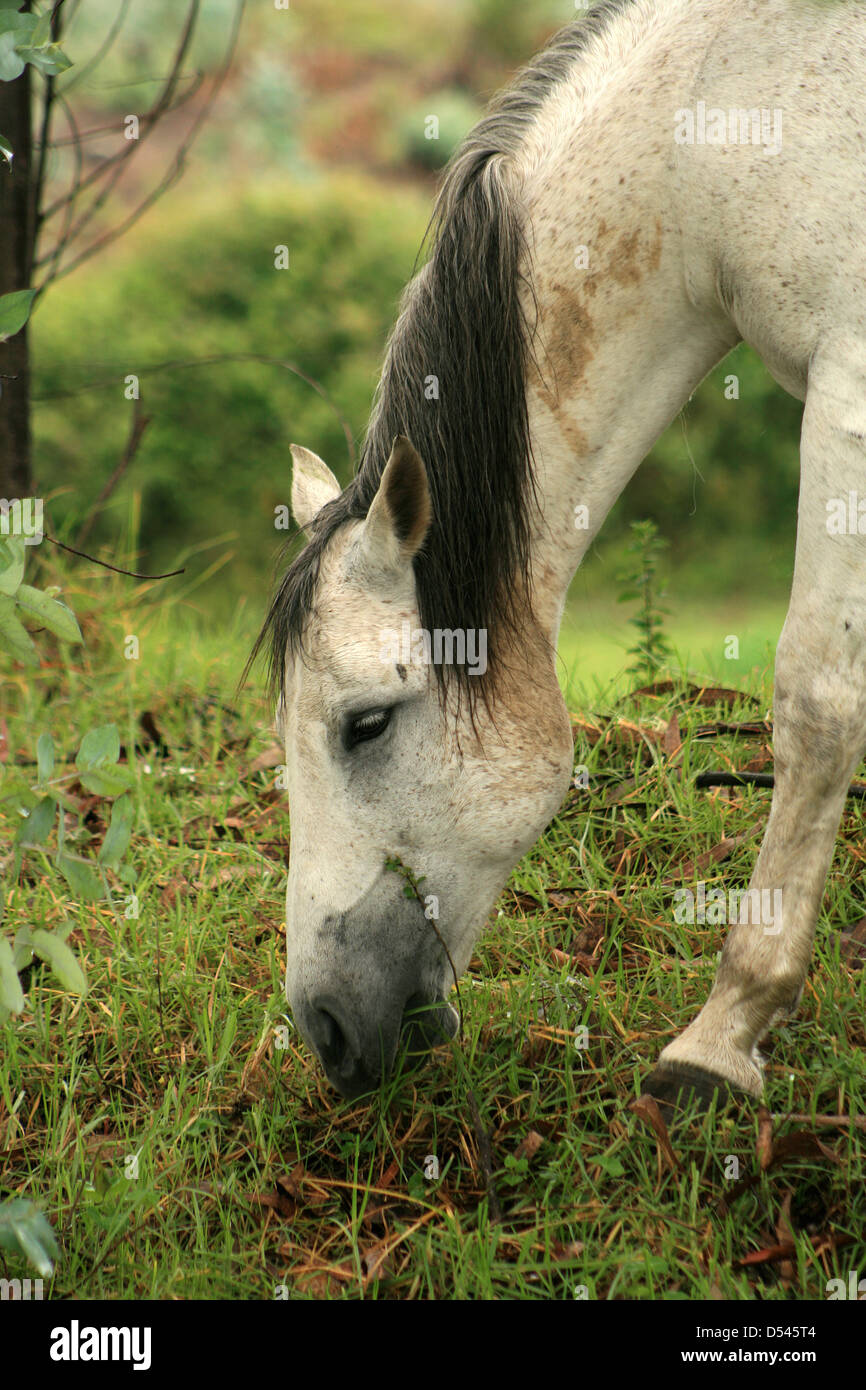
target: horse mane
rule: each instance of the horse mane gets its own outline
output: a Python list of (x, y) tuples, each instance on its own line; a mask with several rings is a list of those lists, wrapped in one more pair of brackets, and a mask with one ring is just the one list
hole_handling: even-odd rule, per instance
[[(399, 316), (391, 334), (357, 473), (344, 491), (321, 510), (309, 528), (307, 543), (284, 572), (246, 668), (267, 643), (269, 690), (275, 704), (281, 701), (287, 653), (299, 651), (312, 610), (322, 556), (333, 536), (346, 522), (366, 518), (396, 435), (406, 434), (426, 465), (433, 515), (425, 543), (413, 561), (421, 627), (487, 631), (487, 671), (474, 676), (462, 665), (434, 667), (442, 693), (452, 677), (473, 712), (478, 696), (489, 706), (502, 665), (501, 650), (522, 629), (529, 599), (531, 519), (537, 501), (526, 399), (526, 373), (534, 335), (518, 294), (529, 261), (523, 208), (509, 178), (524, 139), (553, 89), (569, 77), (576, 59), (633, 0), (606, 0), (558, 32), (495, 99), (447, 165), (423, 243), (431, 247), (428, 261), (403, 292)], [(427, 399), (425, 384), (431, 376), (438, 378), (438, 399)]]

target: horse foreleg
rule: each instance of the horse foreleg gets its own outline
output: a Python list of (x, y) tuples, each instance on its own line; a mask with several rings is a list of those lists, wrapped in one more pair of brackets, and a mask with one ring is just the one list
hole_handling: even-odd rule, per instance
[(749, 888), (781, 906), (781, 918), (737, 922), (730, 931), (710, 997), (698, 1016), (663, 1052), (645, 1090), (665, 1101), (684, 1089), (705, 1093), (726, 1085), (758, 1096), (763, 1086), (758, 1044), (776, 1017), (796, 1006), (805, 981), (819, 908), (848, 784), (866, 745), (866, 535), (830, 533), (828, 504), (858, 488), (866, 497), (866, 336), (838, 340), (816, 354), (811, 367), (801, 436), (801, 480), (795, 570), (790, 606), (777, 649), (774, 710), (775, 784), (770, 816)]

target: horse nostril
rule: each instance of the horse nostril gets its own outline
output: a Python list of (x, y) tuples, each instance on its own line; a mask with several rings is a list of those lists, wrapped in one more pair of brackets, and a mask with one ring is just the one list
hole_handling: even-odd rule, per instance
[(327, 1010), (319, 1009), (316, 1013), (313, 1031), (315, 1044), (323, 1064), (327, 1067), (335, 1068), (339, 1066), (347, 1050), (347, 1040), (338, 1022)]
[(357, 1032), (350, 1013), (344, 1023), (329, 1007), (313, 1004), (305, 1016), (305, 1037), (319, 1058), (332, 1084), (347, 1098), (353, 1099), (377, 1089), (382, 1068), (370, 1061), (371, 1053), (369, 1047), (366, 1057), (363, 1050), (363, 1035)]

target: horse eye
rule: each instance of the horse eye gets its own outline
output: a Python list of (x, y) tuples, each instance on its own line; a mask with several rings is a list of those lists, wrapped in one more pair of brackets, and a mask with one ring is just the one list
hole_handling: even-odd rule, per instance
[(391, 720), (392, 710), (388, 708), (369, 711), (359, 715), (352, 716), (348, 722), (345, 738), (346, 747), (350, 749), (362, 742), (371, 740), (380, 736), (388, 726)]

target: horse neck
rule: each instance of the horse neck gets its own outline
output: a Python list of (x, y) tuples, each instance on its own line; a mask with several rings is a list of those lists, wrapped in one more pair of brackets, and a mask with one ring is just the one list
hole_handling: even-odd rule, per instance
[(527, 403), (540, 507), (532, 544), (533, 605), (540, 624), (555, 646), (568, 584), (611, 507), (649, 450), (712, 366), (738, 341), (738, 334), (717, 300), (711, 255), (684, 222), (674, 159), (674, 114), (694, 88), (702, 56), (719, 14), (683, 24), (677, 4), (663, 8), (641, 0), (617, 36), (583, 74), (580, 89), (568, 82), (555, 91), (530, 138), (515, 189), (525, 209), (530, 253), (524, 272), (525, 314), (536, 328), (527, 380)]

